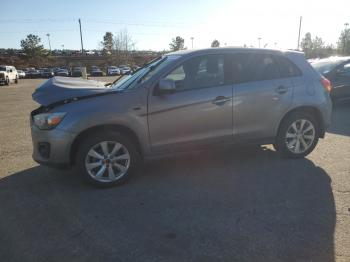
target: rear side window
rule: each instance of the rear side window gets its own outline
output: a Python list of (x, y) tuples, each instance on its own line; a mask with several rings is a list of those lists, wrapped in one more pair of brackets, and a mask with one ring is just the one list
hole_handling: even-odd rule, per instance
[(292, 62), (287, 58), (282, 56), (275, 56), (276, 59), (279, 65), (280, 75), (281, 73), (281, 78), (295, 77), (300, 76), (302, 75), (301, 70)]
[(297, 76), (301, 75), (301, 71), (288, 59), (284, 57), (280, 56), (265, 54), (243, 53), (238, 53), (230, 55), (227, 62), (227, 76), (231, 82), (236, 83), (244, 83), (248, 82), (270, 80), (289, 77)]
[(277, 62), (272, 55), (256, 55), (255, 60), (255, 65), (252, 65), (256, 68), (254, 76), (254, 80), (257, 81), (269, 80), (276, 79), (280, 77), (280, 74)]

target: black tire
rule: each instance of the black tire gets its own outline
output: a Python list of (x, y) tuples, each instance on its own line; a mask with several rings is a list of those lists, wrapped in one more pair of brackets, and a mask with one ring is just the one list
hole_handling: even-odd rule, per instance
[(7, 85), (7, 87), (10, 83), (9, 78), (8, 80), (8, 76), (5, 81), (5, 85)]
[(15, 84), (18, 84), (18, 77), (16, 77), (15, 82)]
[[(296, 112), (287, 116), (282, 122), (279, 129), (276, 139), (275, 143), (273, 145), (276, 151), (278, 151), (283, 157), (292, 158), (302, 158), (306, 156), (312, 152), (317, 145), (320, 134), (320, 126), (316, 119), (313, 115), (307, 113), (301, 112)], [(307, 149), (300, 153), (292, 152), (292, 149), (289, 149), (287, 145), (287, 132), (290, 127), (294, 123), (299, 120), (307, 120), (313, 125), (314, 129), (314, 139), (310, 141), (310, 145)]]
[[(129, 179), (132, 174), (136, 172), (141, 162), (141, 156), (134, 143), (126, 136), (117, 132), (111, 131), (107, 131), (102, 133), (95, 133), (89, 136), (82, 141), (79, 146), (76, 159), (76, 167), (79, 172), (84, 180), (88, 183), (97, 187), (104, 188), (112, 187), (123, 184)], [(130, 158), (129, 167), (126, 173), (116, 180), (111, 182), (112, 181), (100, 181), (93, 178), (89, 173), (85, 165), (85, 161), (89, 151), (96, 145), (104, 141), (111, 141), (119, 143), (125, 147), (129, 154)], [(104, 175), (107, 176), (107, 171)]]

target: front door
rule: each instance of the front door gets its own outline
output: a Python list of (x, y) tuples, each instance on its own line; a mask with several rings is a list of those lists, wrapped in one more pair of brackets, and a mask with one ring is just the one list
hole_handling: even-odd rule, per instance
[(205, 145), (209, 143), (216, 143), (232, 140), (232, 84), (225, 84), (224, 63), (224, 57), (221, 55), (207, 55), (191, 58), (175, 68), (163, 78), (175, 80), (176, 90), (173, 94), (150, 94), (149, 101), (148, 117), (150, 137), (153, 152), (186, 148), (195, 148), (199, 145)]

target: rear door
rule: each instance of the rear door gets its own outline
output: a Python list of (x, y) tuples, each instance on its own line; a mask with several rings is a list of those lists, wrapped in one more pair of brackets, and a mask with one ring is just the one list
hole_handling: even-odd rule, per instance
[(233, 115), (234, 137), (239, 140), (243, 139), (254, 140), (269, 139), (273, 137), (277, 125), (281, 117), (292, 103), (292, 82), (290, 78), (282, 78), (280, 66), (278, 59), (273, 55), (267, 54), (239, 53), (231, 56), (231, 67), (233, 78)]
[(169, 94), (150, 94), (148, 119), (151, 144), (154, 151), (164, 151), (177, 149), (192, 148), (202, 145), (227, 141), (232, 141), (232, 83), (225, 83), (224, 64), (224, 55), (203, 55), (188, 59), (163, 77), (175, 81), (176, 87), (175, 93)]

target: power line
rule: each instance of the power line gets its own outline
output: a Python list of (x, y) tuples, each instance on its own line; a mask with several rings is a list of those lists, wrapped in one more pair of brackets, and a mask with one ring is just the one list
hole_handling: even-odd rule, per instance
[[(184, 27), (188, 27), (188, 25), (184, 24), (185, 23), (181, 24), (177, 23), (177, 24), (159, 21), (151, 21), (129, 22), (120, 20), (98, 19), (84, 19), (85, 24), (86, 23), (97, 23), (118, 25), (131, 26), (157, 27), (177, 27), (179, 28)], [(54, 19), (50, 18), (38, 18), (36, 19), (0, 19), (0, 23), (26, 23), (24, 24), (31, 23), (56, 23), (69, 22), (73, 23), (77, 19), (71, 18)]]

